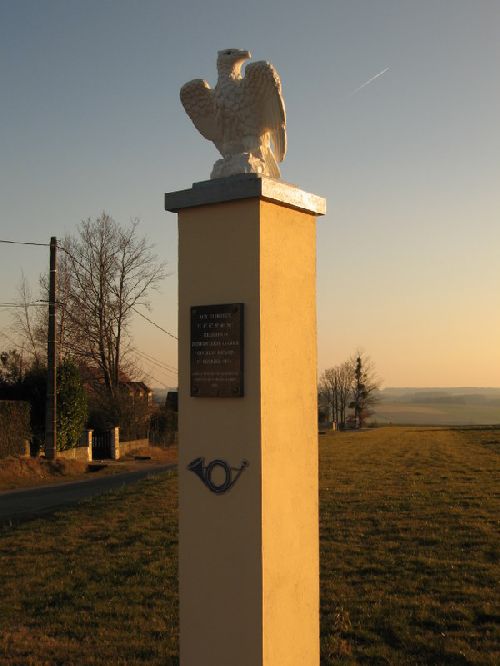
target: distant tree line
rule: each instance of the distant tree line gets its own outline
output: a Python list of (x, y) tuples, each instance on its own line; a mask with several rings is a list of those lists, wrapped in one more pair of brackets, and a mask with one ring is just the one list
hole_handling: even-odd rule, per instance
[[(380, 382), (375, 373), (374, 365), (370, 358), (362, 352), (357, 353), (339, 365), (325, 369), (320, 378), (318, 389), (320, 420), (336, 422), (340, 429), (345, 428), (347, 423), (351, 422), (354, 427), (361, 428), (372, 413), (372, 408), (379, 398)], [(347, 410), (352, 410), (351, 414)]]

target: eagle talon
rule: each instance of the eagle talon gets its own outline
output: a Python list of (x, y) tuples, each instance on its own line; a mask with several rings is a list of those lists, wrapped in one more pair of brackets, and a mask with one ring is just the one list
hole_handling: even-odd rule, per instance
[(210, 178), (212, 179), (226, 177), (233, 175), (245, 173), (256, 173), (262, 175), (271, 175), (266, 173), (266, 163), (261, 159), (248, 153), (241, 153), (222, 159), (216, 161), (212, 170)]

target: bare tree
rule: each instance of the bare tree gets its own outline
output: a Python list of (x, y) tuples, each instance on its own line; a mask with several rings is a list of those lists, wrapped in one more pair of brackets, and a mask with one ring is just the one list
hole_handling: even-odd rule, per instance
[[(95, 419), (106, 426), (123, 425), (130, 430), (139, 427), (145, 428), (150, 409), (146, 400), (145, 405), (131, 399), (123, 385), (124, 381), (142, 374), (137, 366), (129, 330), (136, 307), (149, 307), (148, 297), (166, 275), (165, 266), (152, 251), (152, 247), (138, 232), (138, 222), (134, 221), (127, 227), (119, 226), (108, 214), (104, 213), (95, 220), (88, 219), (80, 224), (75, 236), (65, 238), (59, 246), (57, 273), (57, 314), (56, 327), (60, 364), (67, 360), (76, 363), (84, 380)], [(14, 312), (15, 340), (11, 341), (13, 351), (5, 352), (0, 359), (0, 386), (11, 382), (11, 375), (25, 375), (27, 366), (42, 372), (46, 359), (48, 320), (48, 275), (40, 277), (41, 298), (34, 301), (30, 288), (23, 276), (19, 290), (19, 301)]]
[(343, 428), (346, 420), (346, 411), (348, 407), (354, 383), (354, 366), (351, 359), (339, 365), (325, 370), (320, 379), (320, 400), (328, 410), (331, 415), (333, 420), (338, 424), (340, 428)]
[[(127, 227), (120, 226), (104, 212), (98, 219), (82, 221), (75, 237), (67, 236), (59, 246), (57, 269), (57, 317), (56, 328), (58, 344), (59, 361), (74, 360), (82, 367), (86, 379), (104, 387), (106, 393), (115, 396), (122, 372), (134, 376), (138, 371), (129, 334), (129, 327), (135, 306), (149, 307), (148, 296), (166, 275), (164, 264), (160, 262), (145, 238), (139, 237), (137, 229), (138, 222), (134, 221)], [(35, 359), (45, 360), (48, 314), (46, 307), (38, 308), (28, 307), (33, 300), (29, 287), (23, 277), (19, 290), (21, 307), (16, 312), (16, 329), (22, 333), (23, 345)], [(41, 302), (48, 302), (48, 277), (44, 273), (40, 278)]]
[(37, 324), (38, 320), (37, 313), (37, 309), (31, 289), (23, 273), (18, 288), (18, 304), (13, 314), (13, 324), (18, 338), (18, 342), (21, 352), (26, 351), (35, 365), (40, 365), (43, 358), (43, 352), (41, 347), (37, 338)]
[[(65, 360), (76, 360), (83, 363), (90, 358), (87, 349), (86, 332), (82, 325), (82, 318), (78, 310), (74, 308), (75, 300), (73, 291), (76, 278), (73, 264), (67, 251), (62, 249), (70, 245), (72, 241), (70, 237), (66, 237), (59, 247), (57, 262), (57, 297), (56, 330), (58, 357), (58, 362), (61, 363)], [(48, 311), (46, 307), (36, 312), (36, 324), (34, 328), (37, 341), (44, 348), (46, 347), (48, 320)], [(47, 302), (49, 291), (49, 276), (45, 273), (40, 276), (39, 282), (44, 301)], [(79, 270), (84, 270), (83, 265)]]
[(319, 385), (319, 399), (321, 407), (328, 412), (331, 417), (341, 429), (344, 428), (347, 418), (347, 410), (353, 408), (356, 426), (361, 428), (372, 413), (371, 408), (379, 399), (380, 380), (377, 378), (372, 360), (363, 351), (358, 351), (356, 354), (343, 363), (331, 368), (326, 369), (321, 375)]
[(106, 212), (96, 219), (84, 221), (80, 224), (77, 237), (67, 237), (61, 244), (65, 254), (64, 267), (64, 292), (57, 297), (62, 303), (60, 325), (60, 333), (65, 336), (64, 349), (98, 371), (107, 391), (112, 397), (116, 395), (130, 343), (128, 332), (134, 309), (139, 305), (149, 307), (148, 296), (166, 275), (164, 264), (160, 262), (145, 238), (139, 237), (137, 229), (138, 222), (134, 221), (126, 228), (118, 225)]
[[(12, 326), (15, 336), (14, 344), (26, 358), (28, 365), (42, 366), (46, 364), (47, 344), (49, 283), (48, 276), (45, 272), (39, 277), (40, 297), (35, 301), (31, 288), (23, 273), (18, 288), (18, 300), (12, 316)], [(72, 280), (72, 268), (65, 253), (60, 252), (58, 257), (57, 266), (57, 301), (59, 306), (57, 310), (56, 329), (58, 356), (58, 363), (82, 356), (82, 341), (85, 337), (76, 321), (72, 324), (74, 318), (70, 317), (69, 308), (64, 307), (70, 300)]]

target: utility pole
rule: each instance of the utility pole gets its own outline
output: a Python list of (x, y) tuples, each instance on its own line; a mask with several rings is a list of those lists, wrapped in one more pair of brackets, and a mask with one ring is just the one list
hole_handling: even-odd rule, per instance
[(56, 458), (56, 441), (57, 429), (56, 425), (57, 403), (57, 353), (56, 330), (56, 290), (57, 268), (57, 241), (56, 237), (51, 237), (50, 246), (49, 302), (48, 336), (47, 355), (47, 393), (46, 408), (45, 431), (45, 457), (52, 460)]

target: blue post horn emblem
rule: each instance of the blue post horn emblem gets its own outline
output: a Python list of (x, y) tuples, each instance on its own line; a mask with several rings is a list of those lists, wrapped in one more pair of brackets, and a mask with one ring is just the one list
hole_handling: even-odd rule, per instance
[[(249, 465), (248, 461), (244, 459), (239, 468), (231, 467), (226, 461), (219, 459), (215, 459), (205, 465), (205, 459), (199, 456), (188, 465), (187, 469), (195, 473), (210, 491), (216, 494), (223, 494), (231, 489), (243, 471)], [(224, 472), (224, 478), (220, 483), (215, 483), (212, 478), (212, 474), (217, 467), (221, 467)]]

